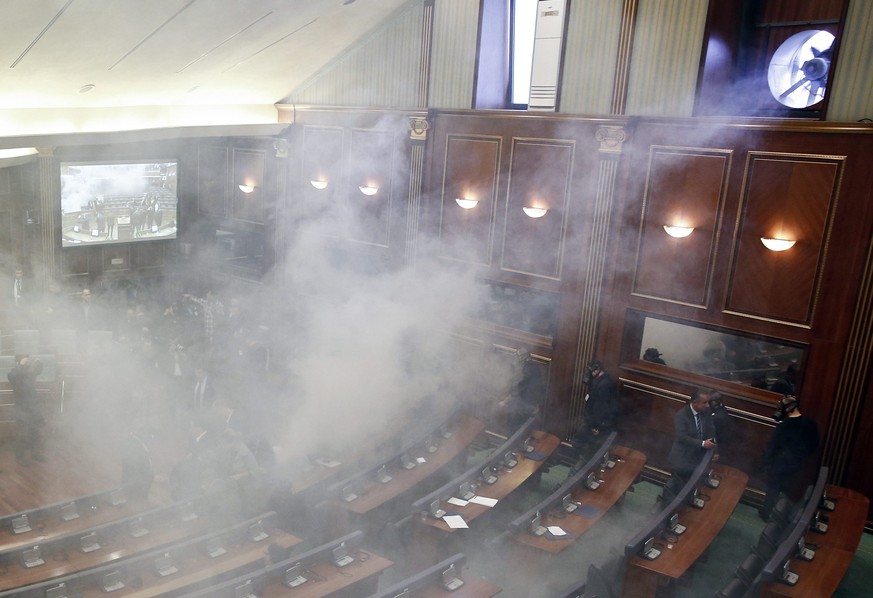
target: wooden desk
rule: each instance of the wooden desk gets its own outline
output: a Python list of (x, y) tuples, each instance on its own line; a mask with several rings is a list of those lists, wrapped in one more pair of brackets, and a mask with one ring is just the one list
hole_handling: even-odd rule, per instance
[(664, 539), (657, 540), (661, 553), (657, 559), (649, 561), (636, 555), (628, 559), (622, 595), (629, 598), (637, 598), (641, 596), (655, 596), (660, 586), (668, 586), (684, 574), (702, 554), (718, 534), (732, 514), (748, 482), (748, 476), (739, 470), (723, 465), (715, 465), (713, 469), (720, 479), (719, 488), (702, 487), (700, 492), (710, 497), (701, 510), (686, 505), (682, 510), (679, 517), (686, 530), (670, 548)]
[(798, 582), (793, 587), (776, 581), (763, 585), (761, 593), (762, 597), (788, 596), (793, 597), (822, 596), (831, 596), (836, 590), (852, 562), (863, 531), (869, 506), (869, 500), (864, 496), (854, 491), (839, 487), (828, 487), (827, 495), (835, 499), (836, 510), (829, 514), (828, 531), (824, 534), (808, 531), (805, 537), (808, 543), (817, 545), (813, 561), (805, 561), (798, 558), (792, 559), (789, 568), (799, 576)]
[(464, 583), (461, 587), (453, 591), (447, 591), (439, 584), (431, 584), (420, 589), (415, 592), (414, 596), (422, 598), (490, 598), (501, 592), (502, 588), (484, 580), (469, 575), (464, 573), (463, 577)]
[[(494, 484), (488, 485), (482, 484), (478, 489), (478, 494), (485, 497), (502, 500), (537, 471), (561, 443), (557, 436), (540, 431), (534, 431), (531, 435), (535, 440), (534, 452), (542, 456), (542, 460), (532, 460), (525, 457), (523, 453), (518, 452), (518, 464), (512, 470), (502, 471), (498, 474), (498, 479)], [(452, 505), (442, 500), (441, 505), (445, 511), (461, 515), (468, 525), (484, 513), (489, 511), (491, 507), (472, 503), (462, 506)], [(460, 530), (448, 526), (443, 519), (434, 519), (428, 516), (414, 518), (421, 525), (445, 532), (452, 533)], [(457, 480), (459, 484), (468, 480)]]
[(128, 535), (126, 526), (116, 527), (99, 537), (101, 548), (88, 553), (83, 553), (78, 549), (75, 538), (62, 538), (41, 546), (42, 554), (45, 564), (27, 569), (20, 563), (9, 563), (9, 570), (0, 577), (0, 591), (11, 589), (67, 575), (104, 564), (133, 555), (139, 552), (145, 552), (183, 540), (188, 537), (205, 533), (208, 526), (208, 518), (200, 517), (191, 521), (168, 521), (163, 525), (150, 530), (148, 534), (139, 538), (133, 538)]
[(4, 526), (0, 531), (0, 552), (5, 552), (48, 542), (58, 537), (72, 534), (119, 519), (123, 519), (148, 510), (155, 507), (144, 498), (138, 499), (130, 498), (122, 505), (114, 506), (107, 503), (100, 503), (95, 512), (80, 506), (78, 518), (69, 521), (65, 521), (59, 517), (40, 516), (37, 512), (29, 518), (32, 531), (19, 534), (13, 534), (9, 526)]
[[(178, 573), (162, 578), (152, 570), (139, 572), (135, 580), (130, 582), (127, 588), (112, 594), (129, 598), (147, 598), (171, 593), (176, 596), (184, 588), (202, 587), (215, 578), (229, 578), (249, 568), (254, 569), (264, 565), (269, 559), (268, 547), (272, 542), (289, 550), (303, 541), (298, 537), (276, 530), (271, 530), (269, 539), (258, 543), (243, 542), (236, 546), (228, 547), (227, 553), (218, 557), (210, 558), (198, 551), (190, 551), (174, 561), (175, 566), (179, 569)], [(85, 589), (82, 598), (105, 596), (106, 592), (96, 583)]]
[(334, 500), (333, 504), (358, 515), (363, 515), (393, 499), (412, 488), (417, 484), (444, 467), (462, 453), (486, 427), (480, 420), (463, 414), (450, 428), (452, 435), (449, 439), (443, 439), (435, 453), (427, 453), (422, 450), (422, 455), (410, 455), (414, 458), (420, 456), (426, 460), (409, 471), (398, 467), (388, 473), (394, 477), (390, 482), (382, 484), (371, 478), (363, 482), (364, 486), (359, 497), (353, 501)]
[[(567, 513), (563, 510), (542, 514), (541, 526), (559, 526), (569, 534), (566, 539), (550, 539), (543, 536), (535, 536), (525, 531), (514, 535), (515, 541), (530, 547), (553, 554), (559, 553), (601, 519), (604, 514), (617, 502), (637, 479), (646, 461), (645, 454), (629, 448), (617, 446), (611, 452), (622, 460), (617, 462), (614, 468), (599, 471), (598, 476), (604, 481), (597, 490), (591, 491), (584, 487), (584, 482), (573, 490), (572, 496), (581, 506), (573, 513)], [(591, 511), (591, 516), (575, 514)]]
[(263, 598), (289, 597), (294, 598), (318, 598), (342, 591), (349, 596), (366, 596), (374, 591), (378, 582), (378, 574), (394, 564), (394, 562), (365, 550), (357, 549), (356, 554), (356, 561), (340, 569), (332, 563), (320, 562), (308, 567), (306, 575), (310, 580), (294, 589), (286, 587), (281, 576), (267, 580), (264, 590), (258, 597)]

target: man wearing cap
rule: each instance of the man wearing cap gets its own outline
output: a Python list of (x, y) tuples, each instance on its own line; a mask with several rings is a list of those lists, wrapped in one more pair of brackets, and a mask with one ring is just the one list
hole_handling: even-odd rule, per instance
[(662, 354), (657, 348), (651, 347), (647, 348), (643, 355), (643, 360), (650, 362), (659, 364), (666, 365), (666, 362), (661, 358)]

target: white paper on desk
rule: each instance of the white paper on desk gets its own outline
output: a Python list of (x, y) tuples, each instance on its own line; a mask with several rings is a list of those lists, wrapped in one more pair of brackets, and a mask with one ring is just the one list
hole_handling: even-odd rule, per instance
[(478, 504), (489, 507), (492, 507), (496, 505), (498, 501), (498, 499), (491, 498), (479, 496), (476, 496), (469, 500), (470, 503)]
[(467, 505), (468, 503), (469, 502), (462, 499), (454, 497), (450, 497), (446, 502), (453, 505), (460, 506), (462, 507)]
[(426, 463), (426, 459), (422, 457), (417, 457), (416, 459), (417, 463), (422, 464)]
[(568, 534), (560, 527), (558, 526), (548, 526), (547, 528), (548, 532), (552, 534), (554, 536), (563, 536)]
[(457, 529), (463, 529), (469, 527), (461, 515), (447, 515), (442, 518), (450, 528)]

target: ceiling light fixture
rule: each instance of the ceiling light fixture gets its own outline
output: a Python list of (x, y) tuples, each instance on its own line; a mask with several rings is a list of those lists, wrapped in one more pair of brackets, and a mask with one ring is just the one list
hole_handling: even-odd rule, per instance
[(367, 196), (373, 196), (378, 192), (379, 188), (371, 185), (366, 185), (362, 186), (358, 186), (361, 193)]
[(310, 181), (311, 186), (318, 190), (323, 190), (329, 185), (327, 180), (314, 179)]
[(243, 183), (244, 184), (239, 184), (238, 187), (243, 193), (248, 194), (252, 193), (256, 185)]
[(456, 202), (458, 206), (466, 210), (474, 208), (479, 202), (479, 200), (467, 198), (455, 198), (455, 202)]
[(772, 251), (777, 252), (785, 251), (795, 246), (796, 240), (773, 238), (766, 238), (762, 237), (761, 241), (766, 248)]
[(672, 237), (677, 238), (683, 238), (687, 237), (694, 231), (694, 227), (689, 227), (668, 225), (664, 225), (663, 227), (666, 233)]

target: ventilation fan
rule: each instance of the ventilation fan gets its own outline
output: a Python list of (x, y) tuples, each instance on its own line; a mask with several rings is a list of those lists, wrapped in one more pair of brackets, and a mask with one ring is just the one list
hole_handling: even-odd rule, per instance
[(805, 108), (817, 103), (824, 99), (830, 67), (834, 37), (830, 32), (819, 30), (809, 30), (793, 35), (780, 45), (770, 62), (768, 69), (768, 81), (770, 92), (777, 101), (790, 108)]

